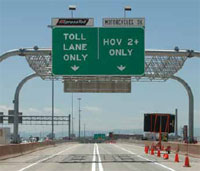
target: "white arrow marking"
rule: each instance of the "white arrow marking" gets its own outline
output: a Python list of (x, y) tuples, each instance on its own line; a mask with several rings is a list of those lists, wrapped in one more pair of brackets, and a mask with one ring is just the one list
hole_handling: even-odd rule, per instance
[(75, 66), (71, 66), (72, 70), (77, 71), (79, 68), (79, 66), (73, 65)]
[(119, 65), (121, 66), (117, 66), (117, 68), (121, 71), (122, 71), (127, 67), (125, 66)]

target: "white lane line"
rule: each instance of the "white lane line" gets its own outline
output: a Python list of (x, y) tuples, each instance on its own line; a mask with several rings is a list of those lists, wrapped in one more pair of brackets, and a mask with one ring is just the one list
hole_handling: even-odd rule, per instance
[[(155, 164), (160, 166), (171, 171), (175, 171), (175, 170), (162, 164), (158, 163), (146, 158), (139, 155), (135, 155), (138, 157), (144, 159), (148, 161), (150, 161)], [(133, 152), (123, 148), (117, 145), (112, 144), (112, 145), (125, 151), (131, 154), (135, 154), (137, 153), (133, 153)]]
[(100, 155), (98, 145), (96, 143), (96, 149), (98, 157), (99, 163), (98, 161), (99, 167), (99, 171), (103, 171), (103, 168)]
[(23, 171), (31, 167), (44, 161), (54, 157), (60, 154), (65, 152), (66, 151), (76, 147), (80, 145), (75, 145), (73, 146), (68, 148), (55, 154), (48, 157), (40, 160), (25, 167), (17, 171)]
[(135, 146), (140, 148), (144, 148), (144, 146), (142, 146), (135, 144), (124, 144), (125, 146), (134, 147)]
[(115, 146), (121, 149), (122, 150), (135, 155), (137, 154), (133, 152), (119, 146), (112, 144)]
[(95, 171), (96, 169), (96, 154), (95, 150), (96, 152), (95, 143), (94, 145), (93, 155), (92, 166), (92, 171)]

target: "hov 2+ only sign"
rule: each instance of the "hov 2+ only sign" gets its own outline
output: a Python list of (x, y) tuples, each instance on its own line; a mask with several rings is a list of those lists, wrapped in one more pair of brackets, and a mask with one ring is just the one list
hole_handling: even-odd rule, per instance
[(52, 71), (54, 75), (120, 75), (140, 75), (144, 74), (144, 28), (101, 28), (69, 27), (55, 27), (52, 32), (53, 36), (52, 37), (53, 40), (52, 45)]

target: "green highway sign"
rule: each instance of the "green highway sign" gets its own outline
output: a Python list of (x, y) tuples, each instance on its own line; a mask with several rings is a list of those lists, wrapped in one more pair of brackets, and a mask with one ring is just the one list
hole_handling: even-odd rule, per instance
[(144, 74), (144, 28), (108, 28), (100, 27), (102, 28), (86, 27), (54, 27), (52, 31), (52, 71), (54, 75), (120, 75), (140, 75)]
[(104, 134), (94, 134), (94, 139), (97, 140), (105, 140), (106, 139), (106, 135)]

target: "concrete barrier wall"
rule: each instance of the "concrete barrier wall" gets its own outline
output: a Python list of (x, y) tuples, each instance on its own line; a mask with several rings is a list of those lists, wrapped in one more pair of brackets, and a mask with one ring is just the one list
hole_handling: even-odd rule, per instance
[[(179, 142), (162, 142), (162, 145), (164, 145), (164, 147), (170, 146), (172, 151), (176, 152), (177, 151), (178, 151), (184, 154), (189, 153), (190, 155), (194, 155), (195, 156), (200, 157), (200, 144), (187, 144)], [(151, 146), (152, 144), (152, 143), (156, 144), (159, 142), (157, 141), (147, 141), (143, 140), (145, 141), (137, 140), (118, 140), (118, 142), (133, 143), (147, 145)]]
[(15, 156), (23, 154), (27, 152), (33, 151), (39, 148), (45, 147), (50, 145), (54, 145), (56, 143), (52, 141), (48, 141), (46, 142), (40, 142), (34, 143), (20, 144), (16, 144), (4, 145), (0, 146), (0, 158)]
[(195, 155), (200, 155), (200, 145), (198, 144), (186, 144), (173, 142), (169, 143), (171, 142), (164, 142), (163, 144), (166, 146), (171, 146), (171, 149), (174, 151), (182, 152), (183, 153), (187, 153)]

